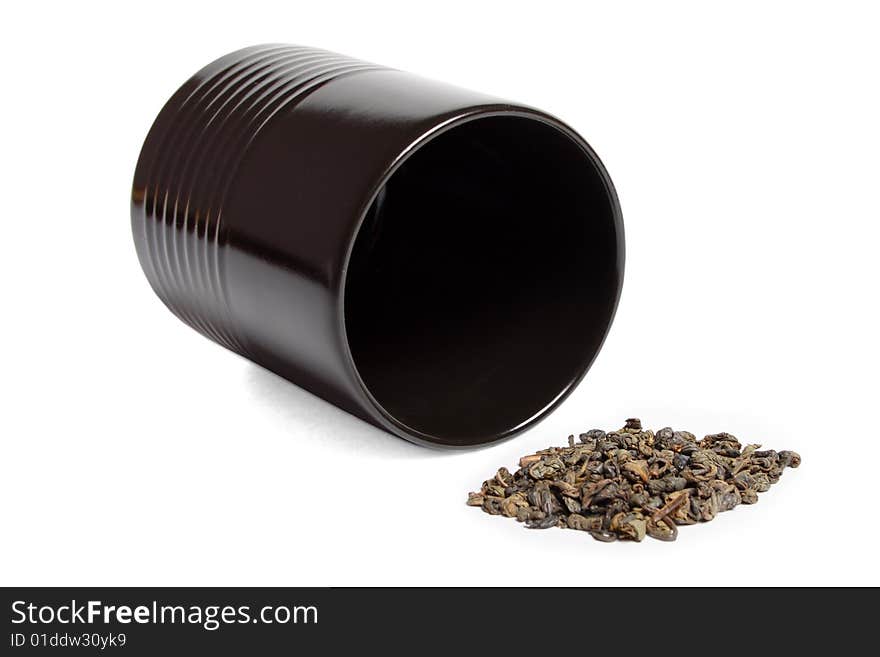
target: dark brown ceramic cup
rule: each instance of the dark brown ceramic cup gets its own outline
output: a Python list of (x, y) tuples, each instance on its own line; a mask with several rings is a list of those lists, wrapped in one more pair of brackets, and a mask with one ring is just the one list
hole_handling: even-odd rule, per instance
[(131, 210), (133, 234), (140, 262), (154, 291), (179, 318), (206, 336), (380, 428), (422, 445), (464, 447), (496, 442), (526, 429), (551, 411), (578, 383), (599, 351), (613, 318), (621, 288), (624, 262), (623, 224), (614, 188), (598, 157), (578, 134), (552, 116), (535, 109), (312, 48), (270, 44), (244, 49), (213, 62), (187, 81), (165, 105), (146, 138), (135, 172)]

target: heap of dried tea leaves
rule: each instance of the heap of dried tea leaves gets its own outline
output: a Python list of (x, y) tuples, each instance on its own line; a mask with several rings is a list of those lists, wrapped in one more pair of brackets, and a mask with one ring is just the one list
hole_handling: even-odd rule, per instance
[(608, 542), (620, 539), (640, 541), (647, 535), (660, 540), (671, 541), (677, 538), (677, 526), (712, 520), (720, 512), (729, 510), (741, 503), (750, 504), (757, 502), (759, 494), (777, 482), (786, 467), (798, 467), (801, 459), (797, 452), (760, 450), (760, 445), (748, 445), (744, 448), (734, 436), (727, 433), (709, 435), (698, 441), (692, 433), (664, 428), (656, 432), (643, 429), (639, 419), (629, 419), (621, 430), (610, 432), (595, 429), (580, 435), (578, 443), (569, 435), (569, 447), (552, 447), (520, 459), (520, 468), (513, 474), (503, 467), (475, 493), (470, 493), (467, 503), (491, 514), (512, 517), (532, 528), (560, 527), (586, 531), (598, 540)]

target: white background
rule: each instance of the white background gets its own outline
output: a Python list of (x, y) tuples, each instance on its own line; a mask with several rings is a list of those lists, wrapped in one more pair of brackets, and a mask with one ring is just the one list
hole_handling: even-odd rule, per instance
[[(0, 583), (8, 585), (183, 585), (778, 584), (877, 584), (878, 245), (880, 210), (880, 20), (869, 2), (642, 3), (457, 2), (162, 3), (143, 3), (14, 3), (4, 9), (0, 38), (3, 72), (0, 112), (2, 407), (0, 415)], [(175, 319), (152, 293), (135, 257), (128, 218), (131, 178), (142, 140), (166, 98), (194, 71), (227, 51), (265, 41), (318, 46), (541, 107), (577, 128), (601, 155), (620, 193), (627, 235), (627, 277), (615, 325), (591, 372), (563, 406), (535, 429), (498, 447), (463, 453), (442, 453), (420, 448), (381, 432), (206, 340)], [(590, 427), (613, 428), (633, 414), (652, 427), (670, 425), (702, 434), (725, 430), (769, 448), (797, 450), (804, 460), (754, 506), (738, 508), (707, 525), (683, 528), (677, 543), (602, 544), (579, 532), (535, 531), (465, 506), (466, 495), (503, 464)]]

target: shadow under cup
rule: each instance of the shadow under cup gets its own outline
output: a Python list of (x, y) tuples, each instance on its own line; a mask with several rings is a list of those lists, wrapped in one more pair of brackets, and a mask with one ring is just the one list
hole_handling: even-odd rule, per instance
[(572, 137), (544, 121), (518, 116), (491, 116), (468, 121), (442, 132), (409, 156), (381, 187), (359, 231), (352, 251), (345, 287), (345, 328), (354, 364), (370, 396), (398, 424), (447, 444), (468, 445), (517, 432), (552, 408), (581, 378), (600, 348), (613, 317), (620, 289), (621, 261), (616, 203), (594, 161)]
[(577, 133), (554, 117), (536, 109), (313, 48), (272, 44), (242, 49), (212, 62), (183, 84), (160, 111), (142, 147), (133, 182), (130, 224), (140, 263), (153, 290), (173, 313), (204, 336), (280, 375), (361, 419), (419, 445), (468, 448), (509, 438), (542, 418), (570, 392), (592, 363), (611, 324), (622, 286), (624, 259), (623, 223), (613, 185), (597, 156)]

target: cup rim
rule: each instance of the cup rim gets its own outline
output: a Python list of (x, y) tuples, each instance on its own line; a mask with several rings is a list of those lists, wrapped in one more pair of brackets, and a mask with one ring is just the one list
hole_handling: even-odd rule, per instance
[[(613, 183), (603, 163), (589, 144), (575, 130), (553, 115), (530, 107), (499, 104), (489, 104), (470, 107), (441, 119), (402, 149), (374, 184), (367, 195), (349, 239), (335, 293), (337, 307), (336, 318), (337, 328), (346, 367), (356, 383), (363, 402), (373, 411), (372, 417), (391, 433), (419, 445), (446, 450), (468, 450), (492, 446), (510, 439), (537, 425), (558, 407), (574, 390), (586, 375), (602, 348), (615, 318), (621, 295), (625, 270), (625, 251), (624, 228), (619, 200)], [(370, 209), (379, 193), (398, 169), (422, 148), (441, 135), (465, 124), (493, 117), (515, 117), (537, 121), (557, 130), (578, 146), (594, 168), (602, 182), (610, 205), (611, 217), (617, 237), (617, 264), (620, 272), (607, 325), (595, 351), (590, 359), (584, 363), (579, 372), (553, 399), (534, 415), (508, 430), (492, 435), (479, 442), (464, 444), (454, 444), (410, 426), (394, 417), (373, 395), (361, 376), (352, 353), (346, 329), (345, 292), (350, 262), (357, 237)]]

